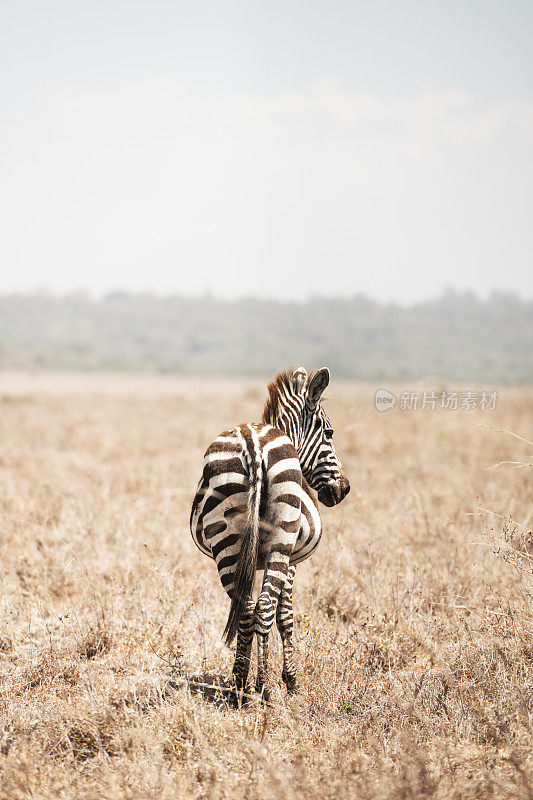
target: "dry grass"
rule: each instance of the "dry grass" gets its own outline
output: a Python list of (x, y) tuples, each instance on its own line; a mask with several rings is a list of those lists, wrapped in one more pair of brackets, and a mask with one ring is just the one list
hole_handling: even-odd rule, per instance
[[(2, 381), (0, 408), (0, 551), (2, 580), (0, 626), (0, 796), (4, 798), (335, 798), (523, 798), (532, 796), (533, 615), (531, 609), (531, 506), (533, 470), (509, 465), (486, 469), (503, 460), (531, 461), (531, 446), (476, 423), (486, 422), (531, 438), (532, 390), (503, 390), (495, 412), (374, 412), (372, 387), (334, 384), (327, 407), (336, 427), (336, 440), (352, 483), (352, 493), (339, 508), (323, 511), (325, 535), (318, 552), (298, 570), (295, 591), (301, 695), (288, 699), (281, 684), (279, 638), (273, 643), (274, 705), (266, 710), (255, 703), (240, 711), (226, 709), (219, 693), (197, 684), (218, 684), (231, 669), (232, 653), (220, 642), (228, 605), (213, 564), (194, 549), (188, 530), (189, 510), (205, 447), (221, 429), (259, 416), (264, 390), (256, 383), (164, 381), (114, 382), (109, 393), (102, 378), (78, 392), (47, 378), (46, 388), (12, 377)], [(478, 511), (478, 505), (504, 517)]]

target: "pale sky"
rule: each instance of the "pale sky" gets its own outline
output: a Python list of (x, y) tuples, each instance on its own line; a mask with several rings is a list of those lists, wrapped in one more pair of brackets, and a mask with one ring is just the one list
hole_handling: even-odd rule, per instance
[(533, 298), (533, 57), (532, 53), (533, 3), (515, 1), (361, 2), (322, 1), (157, 2), (11, 0), (0, 4), (0, 292), (45, 287), (57, 293), (81, 289), (97, 294), (114, 289), (185, 293), (210, 291), (219, 296), (259, 295), (293, 300), (319, 294), (349, 296), (360, 293), (404, 303), (439, 294), (446, 287), (474, 290), (483, 297), (493, 289)]

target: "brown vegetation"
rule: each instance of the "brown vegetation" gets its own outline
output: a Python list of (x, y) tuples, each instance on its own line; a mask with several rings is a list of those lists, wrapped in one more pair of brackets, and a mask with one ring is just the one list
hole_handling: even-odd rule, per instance
[(372, 387), (333, 383), (327, 406), (353, 491), (337, 509), (323, 509), (325, 535), (317, 553), (297, 570), (295, 597), (301, 694), (287, 698), (281, 679), (279, 639), (273, 641), (274, 703), (269, 709), (253, 701), (241, 711), (225, 707), (224, 680), (231, 668), (232, 653), (220, 640), (229, 605), (213, 563), (196, 551), (188, 530), (188, 514), (205, 447), (219, 431), (259, 416), (266, 390), (256, 383), (169, 381), (137, 384), (114, 382), (111, 394), (101, 381), (79, 393), (56, 392), (50, 377), (44, 393), (28, 382), (2, 380), (0, 407), (0, 556), (2, 569), (0, 631), (0, 798), (335, 798), (523, 798), (532, 796), (533, 646), (531, 508), (533, 469), (499, 462), (531, 463), (532, 446), (478, 422), (517, 432), (531, 441), (532, 389), (502, 390), (496, 411), (374, 411)]

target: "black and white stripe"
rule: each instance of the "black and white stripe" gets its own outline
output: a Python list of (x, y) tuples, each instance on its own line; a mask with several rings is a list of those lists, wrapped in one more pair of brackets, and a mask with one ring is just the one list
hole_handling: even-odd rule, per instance
[[(268, 637), (275, 619), (283, 641), (284, 657), (283, 679), (290, 691), (296, 688), (292, 638), (292, 587), (296, 563), (310, 556), (321, 538), (321, 520), (311, 487), (318, 490), (318, 498), (328, 506), (341, 501), (350, 488), (333, 445), (331, 424), (320, 404), (320, 399), (329, 379), (328, 370), (320, 370), (309, 377), (303, 368), (282, 372), (269, 387), (269, 397), (263, 415), (263, 423), (241, 425), (218, 436), (206, 451), (203, 472), (192, 507), (190, 524), (193, 538), (200, 550), (215, 560), (222, 583), (232, 600), (225, 634), (228, 645), (237, 634), (237, 650), (233, 673), (237, 689), (244, 688), (248, 674), (254, 632), (258, 642), (258, 671), (256, 689), (268, 698)], [(251, 598), (256, 569), (265, 570), (257, 602)]]

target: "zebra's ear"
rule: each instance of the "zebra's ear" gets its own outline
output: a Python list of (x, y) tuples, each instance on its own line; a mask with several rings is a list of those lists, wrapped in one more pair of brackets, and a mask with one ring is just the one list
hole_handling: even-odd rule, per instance
[(313, 409), (315, 408), (319, 401), (324, 391), (329, 384), (330, 376), (329, 370), (325, 367), (313, 374), (308, 387), (308, 395), (309, 403)]
[(294, 384), (296, 389), (299, 394), (302, 393), (306, 384), (308, 375), (304, 367), (297, 367), (293, 373)]

